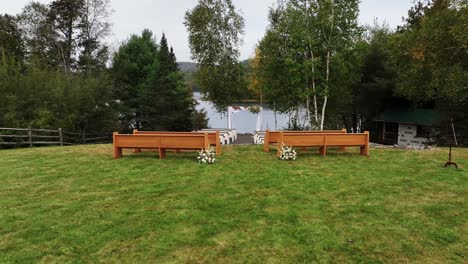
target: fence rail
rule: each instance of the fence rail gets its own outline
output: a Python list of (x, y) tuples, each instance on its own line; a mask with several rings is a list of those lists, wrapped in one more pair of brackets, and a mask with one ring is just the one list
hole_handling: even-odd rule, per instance
[(100, 144), (112, 142), (112, 133), (99, 134), (91, 133), (80, 133), (64, 131), (60, 128), (56, 130), (50, 129), (41, 129), (29, 127), (27, 128), (4, 128), (0, 127), (0, 146), (21, 146), (28, 145), (31, 147), (35, 146), (54, 145), (64, 146), (84, 144)]

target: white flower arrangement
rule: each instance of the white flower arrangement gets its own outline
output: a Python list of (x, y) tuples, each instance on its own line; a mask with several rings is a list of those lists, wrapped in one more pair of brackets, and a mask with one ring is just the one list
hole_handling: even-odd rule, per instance
[(281, 148), (280, 153), (279, 159), (282, 160), (296, 160), (297, 156), (297, 154), (295, 150), (291, 147), (287, 147), (283, 145)]
[(208, 150), (202, 149), (199, 153), (198, 151), (199, 157), (198, 155), (197, 159), (199, 162), (199, 164), (212, 164), (216, 163), (216, 152), (214, 148), (212, 147), (211, 146)]

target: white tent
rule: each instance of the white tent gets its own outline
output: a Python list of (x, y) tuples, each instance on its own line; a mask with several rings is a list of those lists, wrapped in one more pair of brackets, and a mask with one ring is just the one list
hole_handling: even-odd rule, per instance
[[(249, 107), (232, 106), (228, 107), (228, 115), (227, 113), (228, 127), (229, 129), (233, 129), (232, 121), (233, 119), (233, 115), (241, 111), (251, 111), (251, 108)], [(259, 111), (257, 114), (257, 119), (255, 131), (260, 131), (262, 128), (263, 107), (260, 107)]]

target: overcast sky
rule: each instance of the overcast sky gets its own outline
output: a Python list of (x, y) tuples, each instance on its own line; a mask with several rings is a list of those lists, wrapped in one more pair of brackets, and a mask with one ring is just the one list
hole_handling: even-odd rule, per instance
[[(141, 32), (145, 27), (151, 30), (159, 37), (165, 32), (169, 42), (174, 48), (178, 61), (191, 61), (190, 50), (188, 46), (188, 36), (183, 23), (185, 11), (193, 8), (198, 0), (110, 0), (114, 12), (111, 19), (113, 25), (112, 34), (107, 40), (114, 49), (132, 34)], [(267, 19), (268, 8), (274, 4), (277, 0), (233, 0), (234, 5), (241, 11), (245, 19), (245, 29), (244, 44), (241, 48), (241, 59), (245, 59), (252, 55), (256, 44), (262, 38), (268, 23)], [(413, 0), (361, 0), (359, 20), (361, 24), (372, 24), (376, 17), (380, 22), (385, 21), (393, 28), (402, 23), (402, 17), (407, 15), (407, 11), (412, 5)], [(0, 13), (17, 14), (31, 0), (0, 0)], [(44, 3), (50, 3), (52, 0), (35, 0)]]

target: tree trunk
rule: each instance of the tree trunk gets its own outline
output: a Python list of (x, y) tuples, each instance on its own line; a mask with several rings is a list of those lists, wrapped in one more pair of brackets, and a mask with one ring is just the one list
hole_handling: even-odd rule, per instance
[(314, 55), (313, 51), (311, 51), (312, 61), (312, 79), (313, 97), (314, 109), (315, 125), (315, 129), (317, 128), (319, 121), (318, 111), (317, 102), (316, 86), (315, 79), (315, 70), (314, 59)]
[(276, 107), (276, 103), (274, 103), (274, 112), (275, 126), (275, 130), (277, 130), (277, 114)]
[[(324, 102), (322, 107), (321, 120), (320, 129), (323, 130), (324, 126), (325, 115), (327, 103), (328, 102), (329, 84), (330, 69), (331, 45), (331, 36), (328, 36), (327, 52), (326, 63), (326, 76), (325, 85), (324, 98)], [(333, 0), (332, 6), (330, 22), (331, 24), (330, 26), (331, 30), (334, 26), (334, 2)]]
[(296, 112), (295, 123), (295, 127), (298, 128), (299, 128), (300, 124), (300, 109), (302, 104), (298, 104), (296, 107)]
[(307, 126), (308, 128), (311, 124), (310, 111), (310, 100), (309, 96), (307, 96), (306, 105), (306, 115), (304, 125), (305, 128)]
[[(306, 18), (306, 22), (308, 45), (309, 51), (311, 55), (311, 70), (312, 74), (311, 78), (313, 97), (314, 117), (315, 121), (314, 128), (317, 128), (319, 120), (317, 106), (317, 96), (316, 92), (315, 73), (314, 55), (312, 42), (311, 37), (312, 39), (312, 33), (310, 32), (309, 17), (309, 10), (310, 6), (306, 5), (310, 2), (305, 1), (304, 3), (304, 7), (306, 11), (305, 20)], [(307, 112), (309, 125), (311, 125), (310, 110), (309, 85), (309, 83), (307, 83)], [(307, 54), (306, 57), (307, 59)]]
[(66, 67), (68, 72), (72, 71), (71, 70), (71, 62), (72, 52), (73, 34), (73, 21), (69, 21), (68, 24), (67, 45), (67, 49), (66, 58), (67, 62)]
[(329, 84), (330, 66), (330, 51), (327, 52), (326, 67), (326, 72), (325, 89), (324, 102), (322, 108), (321, 119), (320, 130), (323, 130), (324, 126), (325, 115), (327, 103), (328, 101)]

